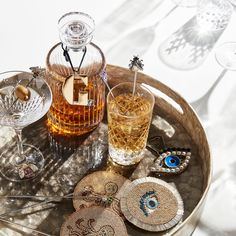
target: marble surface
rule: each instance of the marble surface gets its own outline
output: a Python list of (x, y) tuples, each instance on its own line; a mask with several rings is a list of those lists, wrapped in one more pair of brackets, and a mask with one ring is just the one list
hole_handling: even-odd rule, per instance
[[(97, 30), (93, 41), (101, 47), (107, 56), (107, 62), (127, 67), (130, 58), (135, 54), (140, 54), (145, 62), (144, 72), (161, 81), (179, 93), (190, 103), (202, 97), (212, 86), (222, 70), (221, 66), (217, 64), (214, 53), (217, 46), (227, 41), (236, 41), (236, 29), (235, 25), (236, 19), (235, 8), (228, 27), (210, 43), (210, 50), (204, 53), (204, 60), (200, 61), (194, 69), (176, 69), (167, 65), (159, 56), (160, 47), (177, 31), (195, 16), (196, 8), (177, 7), (169, 16), (154, 27), (149, 27), (156, 23), (169, 11), (175, 6), (171, 0), (119, 0), (115, 1), (103, 0), (98, 1), (92, 0), (66, 0), (51, 1), (9, 0), (0, 2), (0, 48), (1, 56), (0, 71), (15, 69), (27, 69), (33, 65), (45, 66), (45, 59), (48, 51), (59, 39), (57, 29), (57, 21), (61, 15), (69, 11), (84, 11), (93, 16), (97, 24)], [(233, 154), (236, 148), (235, 142), (236, 132), (234, 123), (236, 112), (236, 82), (234, 78), (236, 71), (227, 73), (212, 92), (207, 102), (203, 103), (202, 108), (205, 112), (200, 114), (206, 130), (211, 148), (214, 168), (213, 175), (213, 181), (201, 219), (193, 235), (198, 236), (230, 236), (236, 235), (235, 217), (236, 213), (236, 160)], [(4, 139), (0, 138), (0, 143)]]

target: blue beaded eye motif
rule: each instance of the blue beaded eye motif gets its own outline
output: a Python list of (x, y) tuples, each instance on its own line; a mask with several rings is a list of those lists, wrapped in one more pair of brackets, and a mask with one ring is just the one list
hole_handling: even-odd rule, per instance
[(164, 160), (165, 165), (170, 168), (175, 168), (179, 166), (181, 161), (179, 157), (174, 155), (171, 155), (167, 156)]
[(139, 204), (140, 202), (140, 209), (143, 211), (144, 215), (148, 217), (150, 214), (158, 208), (159, 204), (156, 192), (152, 190), (153, 191), (149, 191), (144, 194), (141, 198)]
[(159, 152), (159, 155), (152, 166), (150, 167), (150, 171), (152, 172), (168, 174), (178, 174), (184, 171), (187, 167), (191, 158), (191, 153), (189, 149), (171, 148), (169, 149), (164, 150), (161, 152)]

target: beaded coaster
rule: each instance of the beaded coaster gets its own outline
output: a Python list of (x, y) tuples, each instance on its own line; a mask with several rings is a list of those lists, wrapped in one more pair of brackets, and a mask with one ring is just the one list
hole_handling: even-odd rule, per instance
[(109, 209), (105, 209), (101, 207), (93, 207), (89, 208), (85, 208), (75, 212), (67, 218), (67, 219), (63, 224), (60, 231), (60, 236), (69, 236), (96, 235), (103, 235), (116, 236), (114, 235), (124, 236), (128, 235), (127, 232), (126, 227), (122, 219), (115, 213)]
[[(73, 204), (75, 209), (78, 210), (85, 207), (98, 206), (109, 207), (118, 214), (122, 216), (120, 209), (120, 199), (122, 195), (125, 188), (131, 181), (120, 175), (114, 172), (108, 171), (97, 171), (85, 177), (79, 182), (75, 188), (74, 193)], [(75, 196), (83, 196), (78, 198)]]
[(189, 148), (176, 148), (174, 147), (170, 148), (166, 148), (162, 136), (154, 136), (148, 139), (147, 149), (153, 153), (158, 155), (154, 162), (149, 168), (150, 171), (159, 174), (169, 175), (182, 173), (188, 166), (191, 158), (191, 153)]
[(127, 186), (121, 199), (120, 204), (121, 210), (124, 215), (126, 219), (138, 227), (150, 231), (163, 231), (168, 229), (172, 227), (178, 223), (181, 219), (184, 211), (183, 204), (181, 197), (176, 188), (175, 188), (166, 182), (152, 177), (144, 177), (146, 178), (137, 179)]
[(191, 157), (191, 153), (189, 149), (179, 148), (170, 148), (159, 152), (159, 155), (154, 162), (152, 166), (150, 166), (150, 171), (153, 172), (164, 174), (179, 174), (183, 172), (187, 167), (190, 161)]

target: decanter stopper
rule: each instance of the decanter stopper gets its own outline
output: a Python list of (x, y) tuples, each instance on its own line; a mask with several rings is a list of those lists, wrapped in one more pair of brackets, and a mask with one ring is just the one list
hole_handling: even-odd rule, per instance
[(60, 18), (58, 22), (59, 34), (62, 44), (68, 48), (76, 51), (81, 49), (82, 48), (91, 41), (93, 36), (93, 32), (95, 28), (95, 23), (91, 16), (85, 13), (79, 12), (71, 12), (64, 15)]

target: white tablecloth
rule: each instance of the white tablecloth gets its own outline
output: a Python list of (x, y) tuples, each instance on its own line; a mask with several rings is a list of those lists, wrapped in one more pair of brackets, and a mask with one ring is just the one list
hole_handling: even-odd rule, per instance
[[(127, 67), (130, 58), (137, 53), (141, 53), (144, 61), (144, 72), (161, 81), (182, 95), (188, 102), (192, 102), (204, 95), (215, 81), (222, 69), (216, 61), (214, 56), (215, 48), (223, 42), (236, 41), (236, 16), (235, 11), (228, 26), (213, 46), (212, 50), (199, 67), (189, 70), (178, 70), (168, 66), (160, 59), (158, 51), (165, 40), (194, 16), (196, 12), (196, 8), (188, 8), (178, 7), (154, 29), (149, 28), (174, 6), (172, 0), (119, 0), (115, 1), (103, 0), (79, 0), (53, 1), (43, 0), (39, 1), (25, 0), (9, 0), (0, 2), (0, 71), (15, 69), (27, 70), (31, 66), (38, 65), (44, 67), (47, 53), (52, 46), (59, 41), (57, 26), (57, 20), (65, 13), (71, 11), (81, 11), (89, 13), (96, 20), (97, 30), (93, 41), (101, 47), (107, 56), (107, 63), (116, 64)], [(236, 234), (236, 158), (233, 153), (236, 149), (236, 131), (234, 123), (236, 112), (236, 78), (236, 72), (228, 72), (215, 89), (207, 103), (208, 108), (207, 119), (203, 121), (206, 126), (207, 135), (211, 146), (214, 169), (214, 177), (203, 214), (198, 226), (193, 235), (199, 236), (212, 235), (232, 236)]]

